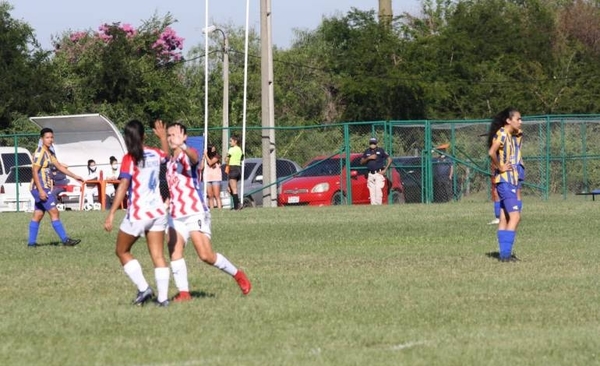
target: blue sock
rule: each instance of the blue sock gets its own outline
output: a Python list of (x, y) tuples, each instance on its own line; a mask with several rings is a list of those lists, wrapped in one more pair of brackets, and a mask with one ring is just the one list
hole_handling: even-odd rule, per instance
[(55, 231), (58, 235), (63, 243), (64, 242), (68, 239), (68, 238), (65, 230), (60, 220), (61, 219), (53, 221), (52, 220), (52, 225)]
[(31, 220), (29, 226), (29, 235), (28, 244), (32, 244), (36, 243), (39, 229), (39, 222), (38, 222)]
[(506, 237), (507, 235), (508, 249), (509, 257), (512, 253), (512, 249), (515, 241), (516, 235), (516, 231), (505, 231), (507, 232)]
[(523, 203), (522, 205), (522, 200), (518, 200), (517, 203), (517, 205), (520, 213), (522, 211)]
[(501, 205), (499, 201), (498, 202), (494, 202), (494, 211), (495, 217), (499, 219), (501, 212)]
[[(499, 247), (499, 255), (500, 259), (505, 259), (510, 257), (511, 253), (512, 244), (510, 240), (511, 240), (511, 232), (507, 230), (498, 230), (497, 234)], [(513, 234), (513, 241), (514, 239), (514, 231)]]

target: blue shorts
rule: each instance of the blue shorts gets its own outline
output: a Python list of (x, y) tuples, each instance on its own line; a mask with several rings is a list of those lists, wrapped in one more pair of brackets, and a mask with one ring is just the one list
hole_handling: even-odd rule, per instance
[(47, 200), (43, 202), (40, 198), (38, 189), (34, 189), (30, 191), (32, 195), (35, 200), (35, 210), (48, 211), (53, 210), (51, 209), (56, 209), (56, 196), (49, 191), (51, 190), (44, 190), (47, 195)]
[(501, 208), (507, 213), (516, 212), (520, 211), (519, 210), (517, 196), (517, 192), (518, 186), (508, 183), (503, 182), (497, 184), (497, 192), (500, 199)]

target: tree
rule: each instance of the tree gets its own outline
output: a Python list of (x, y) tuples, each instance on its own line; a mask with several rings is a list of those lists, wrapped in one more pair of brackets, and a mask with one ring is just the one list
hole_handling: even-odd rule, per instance
[(0, 2), (0, 81), (0, 129), (20, 131), (28, 126), (13, 125), (12, 121), (22, 116), (35, 115), (42, 111), (55, 111), (59, 99), (58, 84), (50, 62), (48, 53), (42, 50), (34, 36), (33, 30), (28, 24), (11, 18), (10, 12), (12, 8), (7, 2)]
[(126, 119), (137, 118), (149, 121), (160, 118), (171, 121), (186, 115), (185, 90), (182, 80), (182, 53), (183, 41), (170, 26), (174, 21), (169, 14), (161, 19), (155, 17), (144, 23), (138, 30), (128, 24), (101, 24), (97, 32), (85, 31), (64, 34), (62, 38), (55, 42), (55, 56), (54, 61), (64, 81), (64, 92), (68, 102), (63, 105), (63, 113), (97, 112), (108, 112), (114, 118), (122, 116)]

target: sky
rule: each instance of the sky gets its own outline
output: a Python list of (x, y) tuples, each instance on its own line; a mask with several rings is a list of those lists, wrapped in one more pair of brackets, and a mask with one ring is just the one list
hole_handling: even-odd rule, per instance
[[(45, 49), (52, 49), (52, 35), (57, 36), (67, 31), (97, 30), (99, 25), (106, 23), (111, 24), (117, 22), (124, 24), (128, 23), (136, 27), (156, 14), (160, 16), (170, 13), (178, 21), (173, 26), (177, 34), (184, 38), (184, 54), (192, 47), (203, 43), (202, 30), (205, 26), (205, 1), (209, 1), (209, 23), (228, 24), (244, 27), (246, 20), (246, 1), (239, 0), (104, 0), (0, 0), (6, 1), (13, 6), (11, 17), (27, 23), (33, 28), (37, 39)], [(271, 0), (273, 43), (280, 48), (288, 48), (293, 40), (293, 29), (314, 30), (319, 25), (323, 17), (346, 14), (352, 7), (362, 10), (378, 9), (378, 0)], [(418, 14), (421, 7), (420, 0), (391, 0), (394, 16), (404, 12)], [(250, 0), (249, 25), (260, 31), (260, 0)]]

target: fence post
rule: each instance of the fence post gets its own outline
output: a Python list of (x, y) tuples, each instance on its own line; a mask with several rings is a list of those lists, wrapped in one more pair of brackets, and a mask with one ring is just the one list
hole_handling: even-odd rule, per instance
[(344, 148), (345, 154), (346, 172), (345, 170), (346, 178), (346, 193), (347, 191), (346, 204), (348, 205), (352, 205), (352, 194), (351, 173), (351, 169), (350, 150), (349, 145), (350, 147), (350, 139), (349, 124), (345, 123), (344, 125)]
[(432, 128), (430, 120), (425, 120), (425, 151), (424, 158), (425, 156), (424, 166), (426, 194), (425, 197), (425, 203), (432, 203), (434, 195), (433, 194), (433, 180), (432, 157)]
[(562, 189), (563, 199), (566, 199), (567, 189), (566, 166), (566, 161), (565, 138), (565, 123), (564, 118), (560, 119), (561, 142), (561, 165), (562, 185)]
[(545, 172), (543, 189), (544, 195), (544, 199), (546, 202), (549, 198), (549, 193), (550, 171), (550, 142), (551, 144), (550, 137), (550, 120), (549, 116), (546, 116), (546, 122), (545, 126), (546, 128), (545, 139), (546, 143), (545, 154), (546, 157), (545, 162)]

